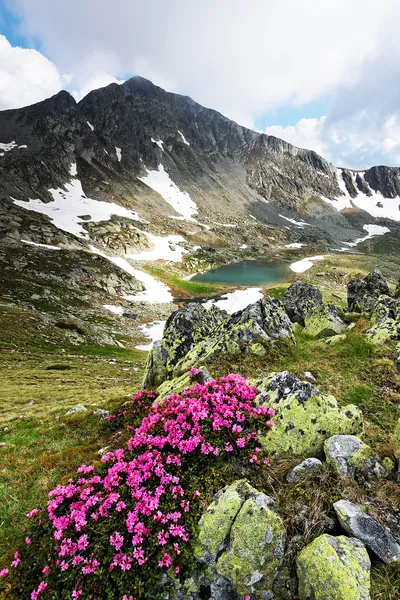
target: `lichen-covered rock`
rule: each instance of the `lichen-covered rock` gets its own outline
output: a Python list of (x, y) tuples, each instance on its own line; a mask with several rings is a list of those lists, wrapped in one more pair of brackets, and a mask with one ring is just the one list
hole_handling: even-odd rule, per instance
[(351, 312), (370, 312), (373, 310), (375, 303), (379, 296), (384, 295), (389, 295), (389, 286), (378, 269), (374, 269), (366, 278), (354, 278), (348, 283), (347, 290), (347, 294), (348, 310)]
[(287, 475), (286, 480), (291, 483), (300, 481), (302, 478), (311, 472), (313, 472), (321, 470), (323, 466), (321, 461), (316, 458), (307, 458), (302, 462), (291, 470)]
[(207, 311), (200, 303), (190, 303), (171, 314), (166, 323), (162, 340), (154, 343), (148, 357), (144, 382), (144, 387), (156, 387), (167, 379), (171, 378), (174, 366), (187, 354), (194, 344), (212, 335), (228, 317), (227, 313), (214, 306)]
[(199, 522), (197, 539), (194, 548), (194, 554), (196, 559), (203, 563), (209, 564), (215, 561), (218, 555), (226, 546), (231, 527), (239, 511), (247, 498), (253, 497), (258, 494), (257, 490), (251, 487), (246, 480), (239, 480), (221, 490), (215, 495), (215, 499), (202, 516)]
[(342, 407), (333, 396), (323, 394), (310, 383), (302, 381), (288, 372), (284, 371), (261, 380), (254, 380), (250, 383), (259, 389), (260, 393), (257, 399), (259, 403), (274, 409), (275, 415), (272, 419), (275, 426), (272, 430), (259, 432), (259, 441), (267, 455), (276, 457), (289, 456), (314, 456), (322, 453), (325, 440), (338, 433), (360, 433), (363, 429), (363, 419), (361, 411), (353, 405)]
[(346, 338), (346, 334), (337, 334), (339, 335), (334, 335), (325, 339), (325, 343), (332, 346), (337, 344), (345, 340)]
[(396, 425), (395, 430), (395, 434), (394, 432), (395, 438), (395, 456), (398, 458), (400, 458), (400, 418), (399, 418)]
[(334, 537), (326, 534), (317, 538), (302, 551), (297, 560), (297, 574), (299, 582), (299, 597), (303, 600), (370, 600), (370, 575), (371, 563), (367, 552), (363, 544), (358, 540), (348, 538), (344, 536)]
[(382, 344), (390, 340), (400, 340), (400, 299), (395, 299), (388, 296), (380, 296), (376, 302), (371, 317), (374, 326), (367, 332), (367, 339), (375, 344)]
[(283, 560), (286, 537), (285, 530), (282, 519), (271, 509), (272, 499), (261, 493), (248, 499), (241, 508), (230, 530), (230, 542), (229, 547), (218, 559), (216, 567), (220, 575), (229, 581), (236, 593), (244, 596), (256, 592), (263, 598), (268, 594), (270, 598), (274, 598), (273, 591), (274, 583)]
[(164, 381), (157, 389), (157, 393), (158, 397), (164, 398), (173, 394), (174, 393), (180, 394), (183, 390), (194, 385), (195, 383), (199, 383), (203, 384), (212, 379), (211, 375), (205, 367), (201, 367), (197, 375), (191, 376), (187, 373), (173, 379)]
[(265, 355), (269, 346), (282, 338), (294, 344), (294, 339), (290, 321), (281, 303), (273, 298), (267, 297), (230, 316), (214, 307), (207, 311), (200, 305), (190, 304), (172, 314), (165, 326), (163, 338), (160, 342), (154, 344), (148, 358), (144, 383), (145, 387), (156, 387), (164, 381), (181, 375), (189, 371), (191, 367), (206, 364), (219, 357), (246, 354)]
[(353, 476), (358, 473), (368, 477), (374, 476), (383, 478), (388, 476), (386, 469), (374, 451), (357, 437), (353, 435), (334, 435), (325, 442), (324, 448), (327, 462), (338, 472), (346, 475)]
[(350, 535), (360, 540), (381, 560), (386, 564), (400, 559), (400, 546), (391, 533), (376, 520), (364, 512), (363, 510), (347, 500), (340, 500), (333, 505), (341, 526)]
[(284, 295), (284, 307), (290, 319), (293, 323), (298, 323), (303, 327), (305, 326), (304, 319), (318, 307), (322, 307), (322, 294), (319, 289), (305, 282), (297, 281), (287, 288)]
[(297, 281), (286, 290), (284, 298), (284, 305), (291, 321), (302, 326), (307, 334), (317, 338), (326, 337), (340, 333), (346, 329), (346, 325), (339, 316), (338, 310), (332, 305), (323, 304), (321, 291), (317, 288), (305, 282)]

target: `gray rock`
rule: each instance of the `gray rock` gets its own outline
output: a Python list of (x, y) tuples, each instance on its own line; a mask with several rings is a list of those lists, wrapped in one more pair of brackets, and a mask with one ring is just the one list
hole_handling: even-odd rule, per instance
[(291, 483), (297, 482), (309, 473), (312, 472), (317, 471), (322, 469), (322, 463), (319, 459), (313, 458), (307, 458), (301, 463), (292, 469), (288, 474), (286, 480)]
[(297, 281), (287, 288), (284, 295), (284, 307), (289, 316), (290, 320), (298, 323), (304, 327), (305, 325), (304, 319), (314, 311), (316, 307), (321, 307), (323, 304), (321, 291), (317, 288), (305, 282)]
[(95, 409), (93, 413), (103, 419), (107, 417), (110, 414), (109, 411), (102, 409)]
[(379, 458), (371, 448), (354, 435), (334, 435), (325, 441), (324, 447), (327, 463), (334, 467), (338, 472), (346, 475), (353, 476), (357, 473), (360, 473), (366, 477), (376, 476), (377, 477), (387, 477), (388, 473)]
[(370, 312), (373, 310), (375, 303), (379, 296), (384, 295), (390, 295), (389, 286), (378, 269), (374, 269), (366, 278), (355, 278), (350, 281), (347, 286), (347, 294), (348, 310), (351, 312)]
[(400, 559), (400, 546), (391, 533), (376, 520), (370, 516), (366, 514), (363, 510), (347, 500), (340, 500), (333, 505), (341, 525), (346, 532), (362, 541), (377, 557), (385, 563), (389, 563)]
[(72, 407), (65, 413), (65, 416), (70, 416), (74, 414), (82, 412), (86, 412), (88, 410), (85, 406), (81, 405), (77, 405)]

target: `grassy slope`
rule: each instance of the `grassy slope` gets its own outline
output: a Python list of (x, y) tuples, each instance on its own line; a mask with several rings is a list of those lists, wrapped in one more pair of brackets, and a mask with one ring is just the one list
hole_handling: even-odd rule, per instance
[[(127, 395), (139, 389), (144, 367), (145, 353), (110, 348), (67, 346), (60, 332), (51, 332), (53, 343), (51, 350), (44, 343), (48, 331), (39, 331), (31, 316), (15, 308), (4, 308), (0, 313), (0, 442), (7, 444), (0, 448), (0, 554), (12, 554), (22, 536), (25, 523), (23, 516), (29, 509), (44, 501), (48, 490), (59, 481), (71, 475), (79, 464), (94, 461), (101, 446), (121, 444), (121, 440), (112, 436), (92, 411), (96, 408), (112, 408), (126, 400)], [(393, 456), (393, 440), (391, 436), (395, 420), (400, 414), (400, 379), (392, 347), (373, 348), (365, 342), (362, 332), (368, 326), (365, 321), (359, 320), (356, 331), (347, 335), (345, 342), (332, 347), (299, 335), (296, 347), (276, 349), (267, 357), (220, 362), (215, 368), (220, 375), (233, 370), (249, 377), (285, 369), (303, 378), (304, 371), (311, 371), (317, 380), (316, 384), (322, 391), (332, 393), (343, 403), (355, 403), (363, 410), (366, 420), (366, 440), (383, 456)], [(245, 475), (258, 487), (276, 498), (277, 508), (284, 518), (290, 539), (289, 554), (295, 556), (302, 542), (309, 541), (324, 530), (326, 519), (332, 517), (332, 503), (344, 494), (351, 499), (362, 501), (372, 494), (381, 508), (390, 507), (394, 511), (398, 504), (398, 487), (392, 482), (373, 484), (373, 490), (367, 490), (352, 479), (339, 478), (326, 467), (321, 474), (311, 476), (301, 484), (285, 484), (284, 476), (294, 461), (282, 461), (270, 470), (267, 478), (260, 480), (256, 472), (238, 473), (229, 468), (204, 474), (197, 485), (204, 493), (205, 506), (215, 492), (229, 481)], [(365, 257), (334, 256), (299, 277), (318, 285), (323, 291), (325, 299), (340, 304), (345, 301), (345, 288), (350, 275), (364, 274), (378, 265), (393, 284), (400, 271), (398, 261), (384, 255)], [(373, 600), (399, 600), (399, 567), (381, 567), (373, 569)], [(90, 410), (72, 417), (64, 417), (66, 410), (79, 402)], [(289, 282), (269, 290), (274, 297), (282, 298)], [(215, 293), (215, 289), (204, 289), (204, 283), (200, 289), (184, 288), (194, 294)], [(164, 278), (171, 284), (169, 272)], [(339, 295), (343, 300), (333, 297), (332, 293)], [(59, 344), (53, 344), (59, 334)]]

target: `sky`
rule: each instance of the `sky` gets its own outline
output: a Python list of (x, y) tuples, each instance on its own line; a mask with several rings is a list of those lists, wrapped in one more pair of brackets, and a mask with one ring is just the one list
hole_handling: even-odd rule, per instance
[(361, 169), (377, 164), (400, 166), (400, 44), (397, 37), (400, 24), (400, 0), (256, 0), (102, 0), (0, 0), (0, 110), (32, 104), (67, 88), (78, 101), (91, 90), (138, 74), (169, 91), (188, 95), (201, 104), (219, 111), (242, 125), (279, 137), (295, 145), (314, 150), (338, 166)]

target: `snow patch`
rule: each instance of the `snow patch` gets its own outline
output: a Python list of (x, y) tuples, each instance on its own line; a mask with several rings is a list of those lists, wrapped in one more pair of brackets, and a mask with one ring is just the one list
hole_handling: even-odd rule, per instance
[(70, 174), (72, 177), (76, 177), (77, 173), (77, 167), (76, 163), (72, 163), (70, 169)]
[(306, 258), (291, 264), (290, 267), (291, 270), (296, 273), (302, 273), (306, 271), (312, 267), (313, 265), (313, 261), (317, 261), (322, 260), (326, 257), (323, 256), (315, 256)]
[(122, 153), (121, 148), (115, 147), (117, 157), (119, 162), (120, 162), (122, 157)]
[(43, 214), (48, 215), (56, 227), (62, 230), (75, 235), (78, 237), (88, 239), (88, 234), (82, 226), (83, 223), (89, 221), (83, 221), (78, 217), (81, 215), (91, 215), (91, 222), (97, 222), (109, 220), (113, 214), (134, 220), (144, 222), (137, 213), (129, 210), (117, 204), (110, 202), (99, 201), (87, 198), (83, 191), (81, 183), (79, 179), (74, 179), (70, 182), (65, 184), (65, 188), (51, 189), (49, 191), (53, 197), (53, 202), (45, 203), (38, 199), (31, 199), (27, 202), (11, 198), (15, 204), (28, 210)]
[(299, 249), (301, 248), (306, 245), (302, 243), (290, 243), (284, 246), (287, 248)]
[(279, 214), (280, 217), (293, 224), (299, 227), (310, 226), (314, 226), (302, 220), (298, 221), (294, 219), (289, 218), (281, 214)]
[(25, 244), (33, 246), (50, 250), (61, 250), (61, 248), (57, 246), (50, 245), (41, 243), (36, 243), (32, 241), (28, 240), (21, 239), (21, 242), (25, 243)]
[(186, 139), (182, 132), (178, 130), (178, 132), (180, 135), (183, 141), (183, 143), (187, 145), (188, 146), (190, 146), (190, 144)]
[[(398, 196), (394, 198), (386, 198), (379, 192), (374, 191), (364, 178), (365, 172), (358, 172), (348, 171), (352, 179), (353, 184), (357, 192), (357, 196), (351, 199), (342, 176), (343, 169), (336, 169), (336, 175), (339, 186), (344, 195), (334, 200), (323, 198), (339, 211), (355, 206), (360, 209), (365, 211), (375, 218), (388, 218), (396, 221), (400, 221), (400, 199)], [(356, 178), (357, 174), (363, 179), (369, 190), (372, 195), (368, 196), (359, 190), (356, 183)]]
[(14, 141), (13, 141), (9, 143), (1, 143), (0, 141), (0, 156), (4, 156), (5, 153), (17, 148), (22, 149), (26, 149), (28, 145), (19, 145)]
[(147, 175), (139, 180), (162, 196), (167, 203), (171, 205), (174, 210), (182, 216), (180, 218), (190, 221), (194, 221), (194, 216), (197, 212), (197, 207), (194, 201), (192, 200), (187, 192), (182, 192), (178, 187), (171, 179), (169, 175), (164, 169), (163, 165), (161, 163), (156, 170), (149, 171), (151, 170), (146, 169)]
[(231, 293), (226, 294), (218, 300), (210, 300), (205, 303), (204, 306), (207, 310), (214, 305), (221, 309), (225, 310), (229, 315), (244, 309), (249, 305), (254, 303), (263, 298), (263, 294), (261, 292), (261, 288), (248, 288), (243, 290), (237, 290)]
[(104, 308), (114, 314), (121, 316), (125, 311), (125, 309), (123, 307), (114, 305), (103, 305), (103, 309)]
[(157, 280), (150, 275), (134, 267), (125, 259), (121, 257), (117, 257), (108, 255), (93, 246), (90, 246), (92, 252), (99, 255), (113, 263), (135, 278), (139, 281), (142, 282), (146, 289), (142, 292), (135, 295), (124, 296), (124, 299), (131, 301), (136, 301), (147, 302), (152, 304), (157, 303), (167, 303), (172, 302), (173, 298), (168, 287), (163, 283)]
[(87, 122), (86, 120), (87, 124), (91, 130), (92, 131), (94, 130), (94, 126), (88, 121)]
[[(169, 235), (165, 237), (156, 236), (152, 234), (147, 234), (148, 239), (154, 246), (152, 250), (144, 251), (137, 254), (128, 254), (127, 257), (135, 260), (145, 261), (160, 260), (167, 260), (175, 262), (181, 262), (183, 255), (188, 252), (179, 245), (180, 243), (185, 241), (183, 237), (179, 235)], [(170, 248), (172, 244), (174, 248)]]
[(142, 325), (139, 327), (146, 338), (147, 337), (152, 341), (146, 345), (140, 345), (136, 346), (136, 349), (146, 351), (150, 351), (154, 342), (162, 339), (164, 329), (166, 321), (154, 321), (154, 322)]
[(164, 150), (163, 146), (164, 142), (161, 140), (156, 141), (154, 138), (151, 138), (151, 142), (154, 143), (164, 152)]
[(390, 233), (390, 229), (386, 227), (372, 224), (367, 224), (363, 226), (363, 230), (367, 231), (367, 235), (363, 237), (357, 239), (353, 242), (345, 242), (343, 243), (350, 247), (354, 247), (363, 242), (374, 237), (386, 234), (386, 233)]

